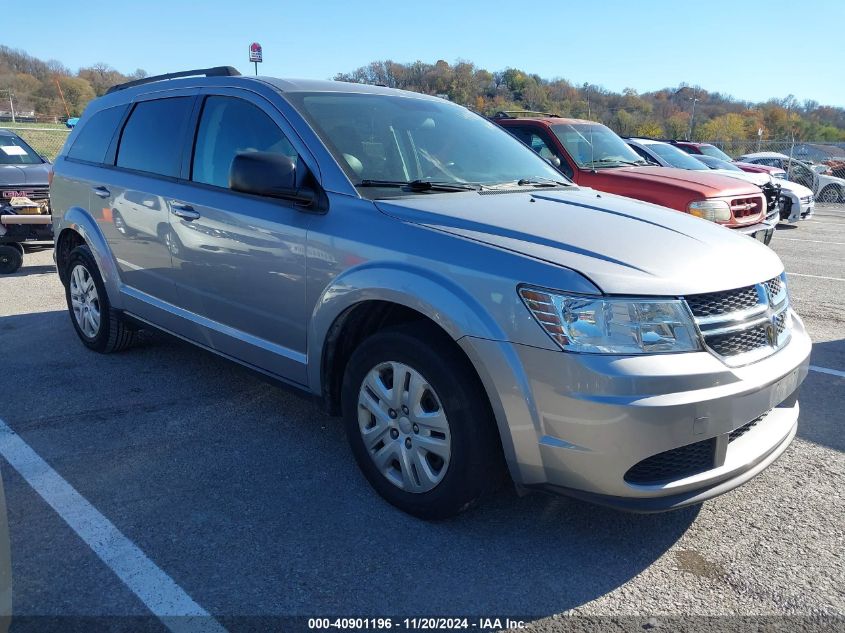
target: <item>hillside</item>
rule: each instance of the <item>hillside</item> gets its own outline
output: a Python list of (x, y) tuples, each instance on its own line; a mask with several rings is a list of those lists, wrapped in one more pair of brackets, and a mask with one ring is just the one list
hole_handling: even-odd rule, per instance
[(763, 140), (788, 140), (794, 132), (797, 141), (845, 142), (845, 109), (821, 105), (813, 101), (798, 103), (792, 95), (762, 103), (751, 103), (701, 88), (684, 85), (641, 94), (631, 87), (618, 94), (595, 85), (576, 86), (563, 79), (545, 79), (514, 67), (492, 72), (463, 60), (451, 65), (442, 59), (433, 64), (420, 61), (404, 64), (387, 60), (373, 62), (350, 72), (336, 74), (337, 80), (376, 84), (433, 94), (447, 95), (451, 99), (488, 115), (503, 110), (535, 110), (602, 121), (622, 135), (685, 138), (690, 134), (693, 99), (696, 107), (692, 135), (694, 139), (715, 141), (756, 140), (761, 128)]

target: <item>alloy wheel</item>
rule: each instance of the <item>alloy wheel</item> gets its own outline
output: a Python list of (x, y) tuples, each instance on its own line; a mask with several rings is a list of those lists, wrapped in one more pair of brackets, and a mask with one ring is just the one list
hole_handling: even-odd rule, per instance
[(84, 335), (93, 340), (99, 332), (101, 319), (99, 298), (95, 282), (87, 268), (81, 264), (77, 264), (72, 270), (70, 278), (70, 294), (73, 313), (77, 325)]

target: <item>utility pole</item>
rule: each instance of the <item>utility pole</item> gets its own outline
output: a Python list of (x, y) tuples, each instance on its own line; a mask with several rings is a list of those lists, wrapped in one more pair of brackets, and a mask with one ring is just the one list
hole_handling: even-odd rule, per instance
[(8, 95), (10, 106), (12, 121), (13, 124), (16, 123), (15, 110), (14, 111), (13, 98), (13, 93), (11, 89), (7, 89), (6, 91)]
[(692, 141), (694, 132), (694, 124), (696, 105), (698, 98), (697, 99), (698, 88), (695, 88), (693, 97), (687, 99), (692, 100), (692, 109), (690, 123), (689, 140)]

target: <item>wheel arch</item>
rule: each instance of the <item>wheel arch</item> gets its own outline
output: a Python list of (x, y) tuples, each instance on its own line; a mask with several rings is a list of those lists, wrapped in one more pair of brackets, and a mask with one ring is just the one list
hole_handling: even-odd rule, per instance
[(106, 239), (96, 221), (87, 211), (78, 207), (71, 207), (64, 215), (59, 232), (55, 240), (55, 248), (57, 268), (62, 282), (66, 283), (64, 270), (67, 259), (71, 250), (81, 244), (86, 244), (91, 251), (99, 270), (111, 304), (114, 308), (119, 308), (119, 295), (120, 278), (116, 263), (111, 253)]
[(420, 319), (431, 321), (454, 342), (466, 335), (503, 340), (505, 335), (495, 321), (471, 295), (448, 280), (430, 272), (392, 265), (370, 265), (354, 269), (338, 277), (322, 294), (316, 303), (310, 319), (309, 332), (309, 384), (314, 392), (323, 395), (331, 411), (336, 410), (337, 401), (334, 381), (342, 371), (354, 345), (380, 328)]

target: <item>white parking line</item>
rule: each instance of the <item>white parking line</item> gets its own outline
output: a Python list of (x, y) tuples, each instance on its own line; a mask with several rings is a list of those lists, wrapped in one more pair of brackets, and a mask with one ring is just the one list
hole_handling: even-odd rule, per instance
[(179, 585), (155, 564), (131, 541), (39, 456), (39, 455), (0, 418), (0, 453), (8, 462), (140, 600), (174, 633), (226, 632), (224, 628), (189, 596)]
[(813, 365), (809, 365), (809, 369), (816, 372), (827, 374), (840, 377), (845, 378), (845, 371), (836, 370), (817, 366)]
[(841, 278), (814, 275), (810, 274), (803, 274), (790, 272), (786, 271), (788, 275), (795, 276), (812, 278), (823, 279), (828, 280), (841, 281), (845, 282), (845, 279)]
[(845, 245), (845, 242), (830, 242), (823, 240), (809, 240), (797, 238), (776, 237), (780, 241), (784, 240), (791, 241), (803, 242), (814, 243), (818, 243), (834, 245)]

